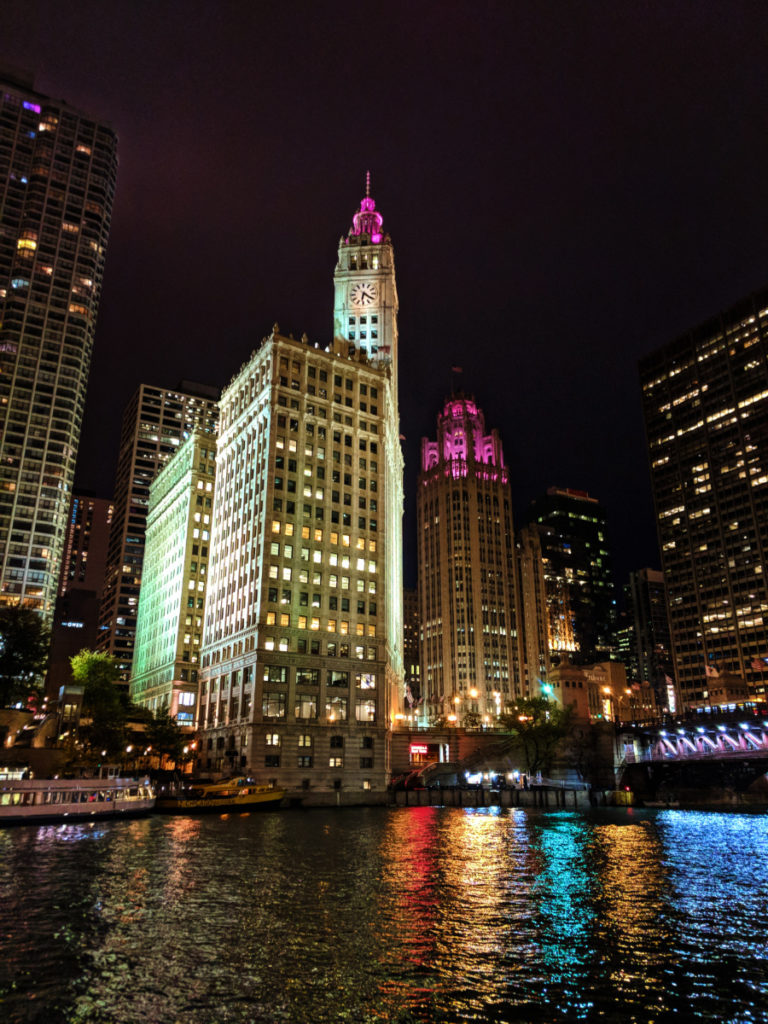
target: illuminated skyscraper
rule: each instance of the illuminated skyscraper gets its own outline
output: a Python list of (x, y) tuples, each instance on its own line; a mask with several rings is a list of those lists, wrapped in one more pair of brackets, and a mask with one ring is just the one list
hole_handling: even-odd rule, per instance
[(651, 475), (663, 569), (666, 582), (675, 677), (684, 704), (709, 702), (709, 681), (719, 673), (734, 673), (748, 682), (754, 695), (764, 695), (768, 669), (768, 385), (768, 289), (745, 300), (643, 359), (640, 368)]
[(390, 729), (403, 701), (402, 552), (402, 468), (395, 389), (397, 305), (391, 244), (368, 193), (354, 217), (351, 233), (341, 240), (335, 276), (335, 339), (324, 349), (280, 333), (277, 324), (222, 394), (213, 529), (200, 692), (204, 766), (213, 769), (247, 768), (251, 774), (315, 801), (383, 802), (388, 778)]
[(208, 565), (210, 556), (210, 517), (214, 492), (216, 439), (213, 433), (195, 430), (181, 445), (150, 486), (142, 577), (130, 687), (131, 700), (155, 713), (165, 711), (186, 727), (195, 725), (197, 716), (198, 677), (202, 639)]
[[(101, 608), (101, 624), (99, 648), (119, 659), (122, 678), (127, 681), (131, 671), (144, 552), (146, 522), (150, 486), (158, 473), (194, 429), (215, 433), (218, 414), (218, 389), (182, 380), (175, 390), (141, 384), (123, 414), (114, 496), (115, 508), (110, 537), (105, 585)], [(211, 499), (204, 511), (206, 531), (210, 528)]]
[(458, 394), (448, 399), (437, 421), (437, 441), (422, 439), (422, 454), (417, 496), (421, 683), (426, 715), (432, 720), (443, 719), (466, 723), (492, 719), (515, 699), (528, 693), (519, 620), (520, 603), (518, 577), (516, 570), (510, 485), (498, 431), (486, 433), (483, 413), (472, 399)]
[(598, 501), (582, 491), (554, 487), (530, 504), (529, 525), (537, 529), (540, 538), (548, 603), (550, 611), (550, 652), (553, 658), (567, 653), (572, 663), (589, 664), (609, 659), (614, 650), (614, 632), (617, 620), (615, 594), (610, 555), (607, 542), (606, 512)]
[(117, 140), (112, 130), (63, 103), (35, 93), (31, 79), (0, 72), (0, 455), (0, 603), (19, 602), (50, 617), (56, 595), (71, 498), (117, 170)]

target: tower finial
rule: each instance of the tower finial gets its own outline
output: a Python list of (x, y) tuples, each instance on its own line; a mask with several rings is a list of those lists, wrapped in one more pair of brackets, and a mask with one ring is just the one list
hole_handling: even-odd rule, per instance
[(360, 209), (353, 217), (353, 223), (350, 233), (350, 237), (365, 234), (369, 235), (372, 244), (378, 244), (382, 242), (384, 237), (382, 230), (382, 216), (375, 210), (376, 205), (370, 194), (370, 171), (366, 171), (366, 188), (365, 197), (361, 200)]

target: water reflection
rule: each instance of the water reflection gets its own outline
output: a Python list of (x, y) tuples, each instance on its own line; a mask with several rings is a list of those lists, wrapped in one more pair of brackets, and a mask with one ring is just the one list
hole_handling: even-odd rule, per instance
[(634, 826), (607, 824), (595, 829), (592, 862), (599, 864), (600, 889), (595, 903), (601, 931), (600, 943), (613, 949), (611, 968), (604, 980), (613, 987), (616, 1004), (628, 1019), (644, 1019), (643, 1014), (664, 1014), (672, 1009), (668, 995), (670, 975), (674, 972), (674, 932), (667, 913), (669, 895), (667, 879), (663, 864), (663, 847), (653, 820), (638, 820)]
[(689, 1017), (712, 1021), (764, 1020), (768, 907), (765, 817), (667, 812), (596, 814), (421, 808), (326, 811), (209, 819), (160, 818), (104, 825), (77, 840), (54, 829), (25, 828), (0, 833), (0, 888), (4, 925), (0, 939), (0, 991), (4, 1021), (79, 1024), (134, 1024), (142, 1019), (183, 1024), (373, 1022), (456, 1024), (460, 1022), (656, 1021)]
[(713, 815), (693, 811), (661, 814), (658, 821), (665, 867), (669, 880), (671, 909), (679, 923), (676, 944), (678, 958), (689, 966), (685, 972), (675, 971), (674, 990), (689, 1005), (693, 1016), (703, 1017), (723, 990), (731, 991), (742, 1009), (740, 1021), (765, 1021), (768, 992), (768, 861), (766, 857), (766, 820), (764, 815), (730, 814)]

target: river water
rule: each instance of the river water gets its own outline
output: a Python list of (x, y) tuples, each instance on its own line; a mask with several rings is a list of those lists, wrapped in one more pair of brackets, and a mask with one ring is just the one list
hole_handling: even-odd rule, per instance
[(104, 824), (12, 828), (0, 832), (0, 1021), (11, 1022), (127, 1024), (263, 1024), (517, 1022), (768, 1022), (768, 816), (759, 814), (617, 810), (582, 812), (424, 807), (319, 810), (194, 819), (163, 817)]

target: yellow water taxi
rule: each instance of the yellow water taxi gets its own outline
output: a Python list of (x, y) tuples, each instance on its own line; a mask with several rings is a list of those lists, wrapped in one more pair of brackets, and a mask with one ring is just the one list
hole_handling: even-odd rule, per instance
[(285, 797), (286, 791), (266, 785), (257, 784), (247, 778), (239, 777), (212, 783), (192, 783), (167, 792), (160, 791), (156, 803), (156, 810), (160, 813), (196, 814), (203, 813), (224, 813), (232, 811), (264, 811), (277, 809)]

